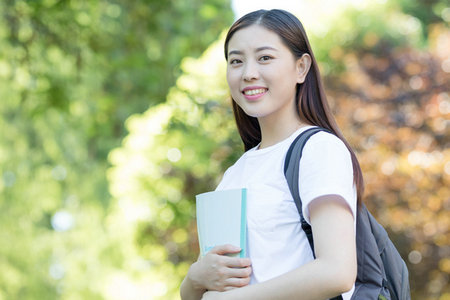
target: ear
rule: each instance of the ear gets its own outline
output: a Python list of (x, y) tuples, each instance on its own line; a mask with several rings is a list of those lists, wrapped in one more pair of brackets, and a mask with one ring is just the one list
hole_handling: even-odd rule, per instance
[(297, 59), (296, 63), (297, 79), (297, 83), (302, 83), (304, 82), (309, 70), (311, 66), (311, 62), (312, 62), (311, 58), (309, 54), (305, 53), (306, 54), (303, 54), (301, 58)]

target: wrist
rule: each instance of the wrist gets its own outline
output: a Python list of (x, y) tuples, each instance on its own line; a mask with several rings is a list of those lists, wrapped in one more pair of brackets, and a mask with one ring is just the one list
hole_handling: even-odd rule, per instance
[(198, 268), (199, 266), (197, 261), (190, 266), (188, 273), (186, 277), (188, 280), (193, 289), (197, 290), (198, 291), (206, 291), (206, 289), (205, 287), (199, 278), (197, 274), (198, 274)]

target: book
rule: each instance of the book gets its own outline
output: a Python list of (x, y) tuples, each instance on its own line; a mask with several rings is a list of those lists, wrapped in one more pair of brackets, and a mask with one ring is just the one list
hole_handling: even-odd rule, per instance
[(196, 203), (197, 225), (200, 250), (201, 257), (217, 245), (230, 244), (241, 248), (243, 250), (232, 256), (242, 257), (246, 257), (247, 253), (246, 248), (247, 241), (246, 224), (247, 190), (244, 188), (240, 189), (235, 189), (215, 191), (200, 194), (196, 196)]

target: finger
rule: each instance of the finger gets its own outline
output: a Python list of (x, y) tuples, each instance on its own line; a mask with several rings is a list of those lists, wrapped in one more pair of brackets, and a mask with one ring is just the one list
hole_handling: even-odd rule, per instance
[(247, 267), (245, 268), (231, 268), (228, 270), (228, 274), (230, 278), (245, 278), (250, 277), (252, 271), (251, 267)]
[(227, 257), (223, 257), (224, 262), (227, 267), (234, 268), (243, 268), (247, 267), (251, 265), (251, 260), (248, 258)]
[(245, 286), (249, 284), (250, 282), (250, 277), (245, 277), (247, 278), (231, 278), (227, 279), (227, 287), (237, 287), (237, 288)]
[(215, 254), (222, 255), (230, 253), (238, 253), (242, 250), (240, 249), (242, 248), (234, 246), (230, 244), (226, 244), (224, 245), (219, 245), (214, 247), (210, 252)]

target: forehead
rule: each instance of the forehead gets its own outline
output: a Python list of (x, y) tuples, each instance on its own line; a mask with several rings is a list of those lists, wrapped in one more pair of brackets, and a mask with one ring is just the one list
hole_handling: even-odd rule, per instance
[(275, 32), (271, 31), (260, 25), (252, 25), (236, 31), (229, 41), (228, 46), (228, 52), (235, 50), (243, 50), (254, 49), (267, 46), (274, 48), (278, 50), (288, 50), (284, 45), (281, 40), (279, 36)]

